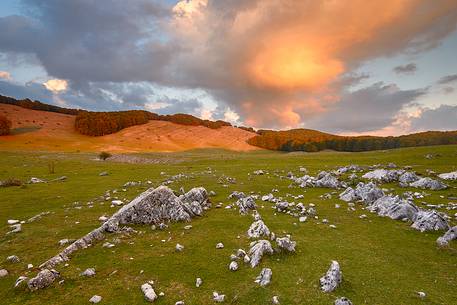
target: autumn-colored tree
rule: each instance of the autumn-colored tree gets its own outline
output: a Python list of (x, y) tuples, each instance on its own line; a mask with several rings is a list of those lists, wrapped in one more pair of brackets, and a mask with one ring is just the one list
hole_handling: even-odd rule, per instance
[(0, 136), (5, 135), (6, 135), (10, 134), (10, 130), (12, 125), (11, 121), (5, 116), (4, 115), (0, 115)]

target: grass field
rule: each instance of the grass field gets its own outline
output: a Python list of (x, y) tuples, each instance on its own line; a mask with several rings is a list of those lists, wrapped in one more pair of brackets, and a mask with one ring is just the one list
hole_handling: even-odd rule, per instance
[[(448, 304), (457, 304), (457, 241), (447, 249), (438, 249), (434, 240), (444, 232), (422, 233), (411, 228), (408, 224), (370, 214), (358, 204), (355, 212), (348, 211), (346, 203), (339, 200), (336, 192), (330, 200), (318, 197), (333, 190), (289, 188), (291, 181), (274, 176), (275, 169), (283, 176), (290, 170), (297, 174), (300, 166), (306, 167), (312, 175), (349, 164), (368, 165), (393, 162), (400, 166), (411, 165), (416, 172), (425, 175), (428, 168), (438, 173), (457, 170), (457, 146), (440, 146), (360, 153), (325, 152), (308, 154), (296, 153), (289, 154), (261, 151), (246, 153), (207, 150), (168, 154), (144, 154), (145, 157), (180, 161), (155, 164), (133, 164), (96, 161), (96, 154), (0, 152), (0, 180), (14, 177), (25, 181), (35, 177), (49, 180), (65, 175), (68, 181), (0, 188), (0, 268), (5, 268), (11, 273), (0, 280), (0, 304), (89, 304), (90, 297), (96, 294), (104, 297), (100, 304), (146, 304), (139, 285), (154, 279), (156, 292), (164, 292), (165, 296), (158, 299), (156, 304), (173, 304), (180, 300), (196, 305), (213, 304), (212, 291), (226, 294), (226, 304), (271, 304), (272, 295), (278, 295), (282, 304), (332, 304), (337, 296), (346, 296), (355, 304)], [(259, 211), (268, 227), (278, 235), (290, 234), (297, 243), (297, 253), (266, 256), (259, 267), (252, 268), (242, 264), (237, 272), (229, 272), (230, 254), (239, 248), (248, 249), (249, 243), (246, 232), (253, 220), (251, 216), (240, 216), (236, 209), (210, 209), (203, 217), (192, 219), (192, 230), (184, 230), (185, 223), (171, 224), (168, 230), (154, 231), (148, 226), (134, 226), (143, 233), (129, 236), (108, 235), (107, 242), (120, 237), (121, 242), (111, 249), (103, 248), (101, 243), (74, 254), (67, 267), (57, 266), (65, 282), (34, 293), (12, 287), (20, 275), (34, 276), (38, 270), (27, 271), (27, 263), (38, 265), (59, 252), (59, 239), (78, 238), (100, 225), (98, 218), (102, 215), (112, 215), (118, 208), (111, 208), (109, 203), (97, 199), (108, 190), (118, 189), (118, 198), (131, 200), (149, 186), (132, 187), (123, 192), (123, 184), (128, 181), (152, 181), (152, 186), (157, 186), (168, 177), (180, 173), (191, 176), (173, 183), (169, 186), (176, 191), (182, 186), (187, 190), (198, 185), (218, 193), (212, 198), (213, 206), (221, 201), (226, 205), (234, 203), (226, 197), (234, 190), (267, 194), (275, 187), (280, 191), (275, 196), (304, 194), (303, 204), (315, 203), (319, 219), (327, 218), (336, 230), (313, 219), (303, 223), (288, 215), (275, 213), (271, 203), (257, 202)], [(343, 284), (331, 294), (320, 292), (318, 279), (327, 271), (331, 260), (339, 261), (343, 274)], [(429, 191), (423, 202), (448, 204), (447, 196), (457, 196), (457, 182), (452, 182), (449, 189), (442, 191)], [(52, 212), (35, 222), (23, 224), (22, 233), (6, 235), (8, 219), (25, 220), (44, 211)], [(274, 273), (271, 284), (263, 289), (253, 281), (263, 267), (270, 267)], [(236, 179), (238, 183), (225, 187), (217, 182), (222, 174)], [(91, 278), (80, 277), (78, 273), (93, 266), (98, 274)], [(17, 254), (22, 262), (14, 264), (6, 262), (6, 256)], [(267, 170), (270, 174), (261, 176), (247, 175), (258, 169)], [(399, 195), (406, 190), (388, 183), (384, 188), (394, 188)], [(179, 253), (174, 250), (176, 243), (184, 244), (185, 250)], [(55, 174), (49, 174), (48, 163), (55, 162)], [(200, 288), (194, 287), (197, 276), (204, 280)], [(416, 291), (426, 291), (427, 297), (419, 300)], [(224, 242), (225, 249), (215, 249), (217, 242)], [(425, 154), (440, 154), (434, 158), (426, 159)], [(109, 176), (98, 176), (101, 171), (109, 171)], [(359, 219), (360, 214), (368, 214), (368, 219)], [(417, 205), (422, 206), (422, 200), (415, 200)], [(453, 216), (456, 211), (444, 211)], [(340, 209), (335, 208), (336, 203), (342, 204)], [(86, 203), (94, 201), (92, 208)]]

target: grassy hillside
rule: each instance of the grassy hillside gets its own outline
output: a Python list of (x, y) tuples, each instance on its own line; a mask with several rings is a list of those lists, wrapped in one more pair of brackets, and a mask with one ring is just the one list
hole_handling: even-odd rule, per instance
[[(95, 154), (41, 153), (0, 153), (0, 180), (13, 177), (23, 180), (37, 177), (49, 180), (66, 175), (67, 181), (0, 189), (0, 267), (10, 270), (10, 275), (0, 280), (1, 304), (88, 304), (89, 298), (96, 293), (104, 298), (100, 304), (146, 304), (139, 286), (149, 280), (155, 280), (156, 291), (166, 293), (156, 304), (171, 304), (183, 299), (186, 305), (212, 305), (212, 291), (227, 294), (225, 304), (270, 304), (273, 295), (278, 295), (282, 304), (302, 304), (325, 305), (332, 304), (337, 296), (346, 296), (356, 304), (380, 304), (387, 305), (410, 304), (457, 304), (455, 285), (457, 278), (457, 241), (448, 249), (438, 249), (434, 240), (444, 232), (420, 233), (401, 221), (395, 221), (370, 214), (358, 204), (355, 212), (347, 211), (347, 204), (339, 200), (335, 194), (329, 200), (320, 197), (331, 190), (290, 188), (290, 180), (280, 178), (274, 174), (284, 175), (289, 171), (299, 174), (299, 166), (305, 166), (311, 174), (349, 164), (365, 165), (395, 163), (401, 166), (411, 165), (420, 174), (427, 175), (427, 169), (438, 173), (456, 170), (457, 146), (449, 146), (410, 148), (377, 152), (355, 153), (322, 152), (313, 154), (268, 152), (238, 153), (216, 150), (193, 151), (173, 154), (143, 154), (138, 157), (156, 160), (157, 164), (133, 164), (95, 161)], [(217, 193), (212, 200), (214, 205), (221, 201), (226, 206), (235, 202), (226, 198), (234, 190), (267, 194), (275, 188), (280, 191), (274, 195), (294, 201), (285, 194), (304, 195), (300, 202), (315, 204), (319, 219), (300, 223), (293, 217), (272, 211), (272, 203), (258, 202), (259, 212), (270, 229), (280, 235), (289, 233), (297, 243), (297, 252), (293, 254), (276, 254), (264, 258), (260, 266), (252, 269), (242, 264), (237, 272), (228, 271), (229, 255), (236, 249), (249, 247), (246, 231), (254, 219), (250, 216), (240, 216), (236, 209), (213, 208), (200, 217), (191, 221), (192, 229), (184, 230), (185, 223), (172, 224), (166, 231), (154, 231), (148, 226), (133, 226), (143, 234), (109, 236), (107, 242), (119, 238), (121, 242), (111, 249), (103, 248), (101, 243), (75, 253), (67, 267), (59, 266), (64, 282), (34, 293), (12, 288), (17, 276), (35, 274), (36, 270), (26, 271), (28, 262), (36, 266), (59, 251), (58, 240), (65, 238), (78, 238), (98, 226), (100, 215), (112, 215), (117, 209), (98, 199), (108, 190), (118, 189), (116, 196), (129, 201), (151, 185), (146, 184), (121, 190), (127, 181), (151, 181), (154, 187), (173, 175), (181, 173), (189, 176), (170, 185), (174, 190), (202, 186)], [(320, 291), (318, 281), (334, 258), (339, 261), (343, 272), (343, 284), (333, 293), (327, 294)], [(453, 181), (449, 190), (425, 192), (430, 194), (414, 202), (423, 208), (425, 203), (446, 204), (457, 195), (457, 183)], [(23, 224), (23, 232), (6, 236), (8, 219), (25, 220), (45, 210), (52, 213), (34, 222)], [(253, 282), (263, 266), (273, 270), (272, 283), (263, 289)], [(93, 266), (98, 274), (91, 278), (82, 278), (78, 273)], [(399, 188), (395, 183), (382, 185), (399, 194), (411, 188)], [(22, 258), (19, 264), (6, 263), (5, 258), (14, 254)], [(236, 178), (236, 184), (217, 183), (226, 176)], [(185, 245), (184, 251), (178, 254), (174, 249), (176, 242)], [(270, 173), (258, 177), (251, 173), (260, 168)], [(203, 287), (195, 288), (195, 277), (203, 278)], [(55, 162), (55, 173), (50, 175), (48, 168), (49, 161)], [(319, 221), (324, 218), (336, 226), (335, 230)], [(417, 297), (416, 291), (424, 291), (428, 296), (422, 300)], [(222, 241), (226, 248), (217, 250), (215, 244)], [(101, 171), (109, 171), (109, 176), (98, 176)], [(368, 214), (368, 219), (359, 219), (361, 214)], [(439, 208), (450, 215), (456, 212)], [(436, 157), (429, 159), (425, 158), (429, 153)]]

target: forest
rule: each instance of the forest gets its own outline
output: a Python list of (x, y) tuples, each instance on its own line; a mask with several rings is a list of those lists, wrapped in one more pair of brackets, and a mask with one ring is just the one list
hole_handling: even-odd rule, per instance
[(296, 129), (287, 131), (259, 131), (258, 135), (248, 140), (249, 144), (272, 150), (277, 150), (290, 152), (295, 151), (317, 152), (328, 149), (329, 150), (354, 152), (389, 149), (405, 147), (427, 146), (438, 145), (457, 144), (457, 131), (430, 131), (395, 137), (391, 136), (385, 137), (364, 136), (354, 137), (340, 136), (329, 134), (307, 129)]

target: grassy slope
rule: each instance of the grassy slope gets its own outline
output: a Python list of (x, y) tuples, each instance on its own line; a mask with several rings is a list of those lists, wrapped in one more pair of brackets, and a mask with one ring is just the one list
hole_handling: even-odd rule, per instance
[[(457, 242), (453, 243), (451, 249), (436, 249), (435, 240), (443, 232), (421, 233), (410, 228), (407, 224), (371, 215), (364, 221), (357, 217), (365, 212), (359, 206), (356, 212), (347, 212), (346, 204), (336, 199), (322, 200), (318, 197), (329, 190), (288, 188), (289, 181), (279, 179), (271, 175), (248, 177), (247, 173), (257, 169), (293, 171), (297, 172), (299, 166), (306, 166), (313, 175), (321, 170), (352, 163), (363, 165), (394, 162), (400, 165), (414, 165), (414, 170), (424, 175), (427, 168), (440, 172), (456, 170), (457, 146), (404, 149), (383, 152), (345, 153), (286, 154), (267, 152), (238, 153), (219, 151), (197, 151), (170, 155), (185, 162), (175, 164), (139, 165), (92, 161), (95, 155), (83, 154), (66, 154), (0, 153), (0, 180), (11, 176), (27, 180), (34, 176), (48, 179), (64, 175), (68, 176), (68, 182), (30, 185), (24, 188), (0, 188), (0, 266), (8, 269), (11, 274), (0, 280), (1, 304), (85, 304), (93, 294), (103, 295), (102, 304), (146, 304), (138, 286), (153, 278), (156, 282), (157, 292), (164, 291), (166, 295), (156, 304), (172, 304), (182, 299), (188, 304), (213, 304), (211, 293), (216, 290), (227, 295), (227, 304), (270, 304), (272, 295), (279, 295), (282, 304), (332, 304), (336, 296), (347, 296), (356, 304), (457, 304), (456, 286), (457, 278)], [(151, 231), (148, 226), (137, 226), (146, 233), (126, 238), (116, 248), (106, 249), (99, 244), (75, 254), (67, 267), (60, 267), (65, 283), (36, 293), (14, 290), (12, 286), (17, 277), (25, 273), (27, 262), (36, 266), (59, 251), (58, 241), (63, 238), (78, 238), (98, 226), (98, 217), (116, 211), (107, 204), (87, 208), (86, 203), (110, 189), (119, 188), (127, 181), (151, 179), (156, 187), (163, 179), (162, 170), (168, 174), (194, 173), (196, 177), (173, 183), (171, 188), (203, 186), (218, 193), (213, 202), (231, 203), (227, 196), (232, 190), (255, 191), (264, 194), (277, 187), (283, 196), (288, 193), (305, 195), (304, 203), (316, 203), (319, 217), (329, 219), (338, 229), (332, 229), (313, 220), (306, 223), (295, 225), (296, 219), (286, 215), (275, 216), (270, 203), (259, 209), (267, 225), (278, 234), (290, 233), (297, 242), (297, 253), (290, 255), (277, 254), (265, 258), (260, 266), (253, 269), (243, 266), (236, 272), (228, 272), (229, 256), (237, 247), (247, 249), (249, 242), (244, 234), (253, 220), (250, 216), (239, 216), (235, 210), (212, 209), (202, 217), (192, 221), (193, 229), (185, 231), (182, 223), (174, 224), (166, 231)], [(340, 262), (345, 279), (341, 287), (331, 294), (322, 293), (318, 287), (318, 280), (326, 271), (333, 258)], [(40, 212), (49, 210), (54, 213), (30, 224), (24, 224), (22, 233), (6, 236), (6, 220), (11, 218), (26, 219)], [(261, 288), (253, 282), (263, 266), (273, 269), (273, 279), (270, 286)], [(430, 203), (448, 203), (439, 195), (457, 194), (456, 183), (452, 183), (453, 189), (433, 192), (425, 200)], [(204, 172), (209, 167), (214, 168), (217, 178), (222, 174), (237, 178), (238, 182), (224, 189), (214, 176)], [(79, 271), (95, 266), (98, 275), (89, 279), (78, 277)], [(118, 194), (120, 198), (133, 198), (143, 189), (137, 187)], [(22, 263), (8, 264), (3, 259), (12, 254), (20, 256)], [(47, 165), (50, 159), (56, 161), (56, 174), (48, 174)], [(414, 291), (425, 291), (428, 295), (425, 300), (418, 300)], [(177, 241), (186, 247), (182, 253), (175, 253), (174, 248)], [(440, 157), (430, 160), (423, 158), (426, 153), (441, 153)], [(204, 285), (197, 289), (194, 285), (196, 277), (203, 277)], [(223, 250), (215, 250), (215, 244), (221, 241), (226, 245)], [(100, 178), (99, 173), (107, 169), (111, 175)], [(73, 202), (81, 202), (82, 209), (73, 209)], [(343, 207), (335, 210), (334, 203), (340, 203)], [(172, 239), (164, 244), (161, 239)], [(108, 277), (115, 269), (119, 272)], [(119, 236), (113, 235), (108, 241)]]

